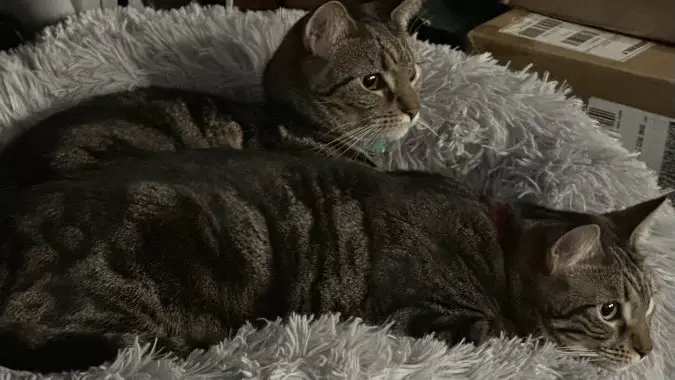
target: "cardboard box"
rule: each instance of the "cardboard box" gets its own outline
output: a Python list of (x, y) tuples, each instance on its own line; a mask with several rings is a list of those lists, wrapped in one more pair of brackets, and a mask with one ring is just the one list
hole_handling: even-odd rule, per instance
[(675, 119), (662, 116), (610, 101), (593, 97), (589, 99), (587, 111), (590, 116), (597, 120), (601, 126), (614, 130), (618, 134), (623, 146), (632, 152), (639, 153), (639, 159), (645, 163), (648, 167), (659, 174), (659, 183), (662, 187), (675, 189)]
[(506, 4), (519, 8), (557, 18), (624, 34), (668, 43), (675, 44), (675, 0), (566, 0), (562, 1), (548, 0), (501, 0)]
[(578, 25), (521, 10), (514, 9), (473, 29), (469, 34), (469, 45), (474, 52), (490, 52), (502, 63), (508, 63), (515, 69), (521, 69), (533, 63), (532, 69), (541, 73), (549, 72), (551, 77), (560, 82), (567, 82), (572, 88), (572, 93), (586, 101), (593, 96), (671, 118), (675, 117), (675, 48)]
[(532, 64), (532, 69), (541, 73), (548, 72), (553, 79), (571, 85), (573, 94), (583, 99), (588, 105), (587, 111), (600, 125), (618, 132), (624, 147), (640, 154), (640, 159), (658, 174), (662, 186), (675, 187), (675, 48), (568, 23), (540, 15), (516, 9), (506, 13), (477, 27), (469, 33), (469, 43), (474, 52), (491, 52), (495, 58), (515, 69), (521, 69)]

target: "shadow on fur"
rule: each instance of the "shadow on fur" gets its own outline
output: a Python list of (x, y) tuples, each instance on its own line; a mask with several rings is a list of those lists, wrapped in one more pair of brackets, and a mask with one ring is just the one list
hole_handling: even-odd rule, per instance
[(50, 333), (49, 329), (31, 326), (11, 324), (0, 327), (0, 365), (13, 369), (45, 373), (75, 370), (86, 370), (90, 367), (100, 365), (107, 361), (114, 360), (118, 353), (119, 349), (125, 346), (124, 341), (121, 337), (106, 336), (99, 333), (63, 332)]

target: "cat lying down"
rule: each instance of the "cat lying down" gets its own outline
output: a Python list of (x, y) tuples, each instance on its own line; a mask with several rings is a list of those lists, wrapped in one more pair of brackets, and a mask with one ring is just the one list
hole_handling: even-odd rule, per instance
[(217, 343), (247, 321), (299, 313), (339, 312), (377, 324), (392, 321), (396, 333), (418, 337), (431, 333), (453, 345), (464, 339), (478, 343), (500, 334), (544, 336), (606, 368), (623, 369), (642, 360), (652, 350), (649, 322), (653, 310), (651, 277), (635, 247), (647, 234), (652, 216), (667, 199), (663, 196), (622, 210), (600, 215), (554, 210), (514, 200), (503, 201), (480, 196), (448, 177), (420, 172), (384, 172), (355, 162), (300, 153), (288, 154), (208, 149), (164, 153), (112, 163), (106, 168), (31, 187), (21, 194), (2, 199), (0, 229), (0, 366), (43, 372), (82, 369), (113, 359), (118, 351), (139, 336), (179, 355)]
[(317, 151), (331, 157), (344, 156), (375, 167), (384, 167), (386, 142), (399, 140), (419, 119), (422, 74), (411, 46), (407, 26), (421, 7), (421, 0), (380, 0), (363, 3), (328, 1), (303, 17), (290, 29), (266, 66), (263, 81), (266, 103), (262, 105), (245, 104), (209, 94), (177, 89), (151, 87), (94, 97), (48, 117), (26, 131), (0, 153), (0, 190), (11, 191), (101, 166), (114, 159), (141, 156), (160, 151), (173, 151), (192, 148), (239, 148), (267, 150), (290, 149)]

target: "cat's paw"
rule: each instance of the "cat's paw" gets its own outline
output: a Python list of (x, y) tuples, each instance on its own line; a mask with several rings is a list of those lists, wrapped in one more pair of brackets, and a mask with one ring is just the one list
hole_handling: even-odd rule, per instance
[(212, 128), (212, 131), (208, 137), (211, 148), (222, 148), (243, 149), (244, 137), (243, 130), (238, 122), (231, 121), (224, 121), (216, 128)]
[(244, 137), (242, 127), (237, 123), (231, 120), (225, 128), (223, 132), (224, 136), (223, 140), (230, 148), (237, 149), (242, 149), (243, 147)]

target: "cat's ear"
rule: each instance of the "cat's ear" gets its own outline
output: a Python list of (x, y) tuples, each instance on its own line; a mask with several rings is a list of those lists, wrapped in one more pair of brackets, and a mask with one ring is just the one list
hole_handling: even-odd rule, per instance
[(667, 201), (669, 195), (673, 194), (673, 192), (669, 192), (658, 197), (635, 205), (622, 210), (611, 212), (605, 215), (613, 221), (616, 227), (618, 236), (626, 241), (633, 247), (648, 237), (653, 223), (662, 207)]
[(362, 9), (368, 13), (376, 17), (383, 22), (388, 22), (396, 29), (402, 32), (406, 32), (410, 21), (417, 15), (421, 8), (424, 0), (374, 0), (369, 2), (361, 4)]
[(550, 274), (558, 273), (566, 269), (571, 268), (580, 263), (585, 262), (597, 255), (601, 250), (600, 234), (601, 232), (600, 227), (596, 224), (589, 224), (576, 227), (562, 235), (553, 245), (548, 252), (546, 259), (547, 268)]
[(340, 40), (345, 38), (356, 28), (356, 24), (343, 4), (338, 1), (329, 1), (315, 9), (305, 24), (303, 35), (303, 43), (306, 49), (311, 53), (316, 56), (327, 58), (330, 54), (333, 48)]
[(391, 21), (395, 27), (404, 32), (408, 30), (408, 26), (410, 22), (419, 12), (422, 6), (423, 0), (403, 0), (397, 7), (392, 10), (389, 16)]

